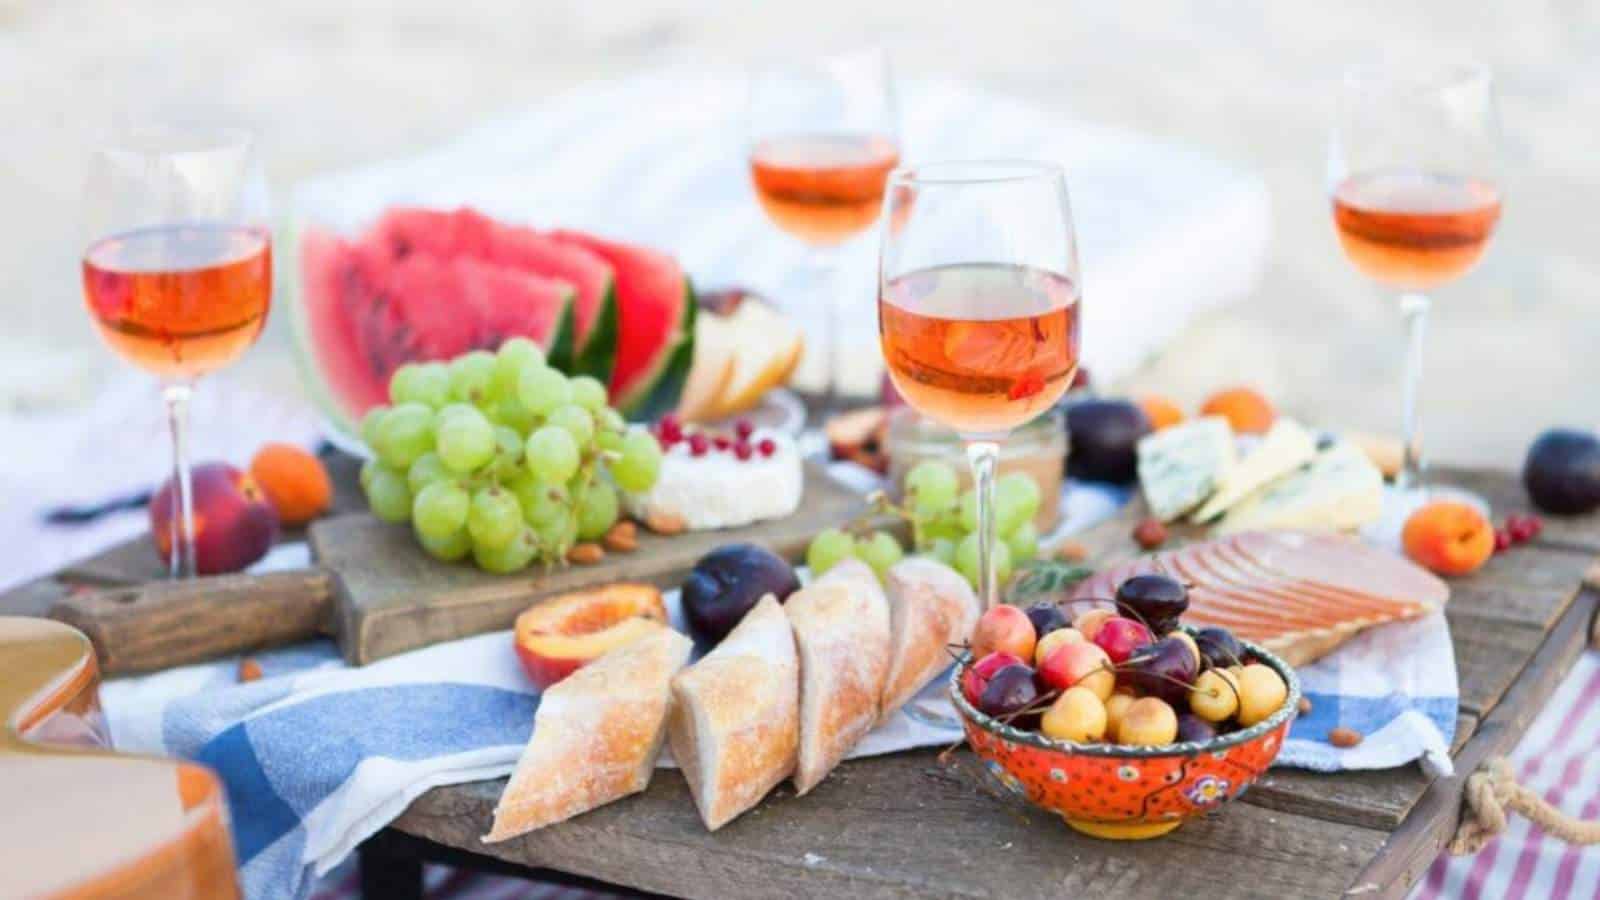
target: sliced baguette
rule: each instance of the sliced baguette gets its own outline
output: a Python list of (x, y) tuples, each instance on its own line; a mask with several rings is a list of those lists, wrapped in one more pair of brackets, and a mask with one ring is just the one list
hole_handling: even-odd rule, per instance
[(799, 671), (793, 635), (783, 608), (771, 594), (763, 598), (719, 645), (672, 681), (673, 707), (667, 725), (673, 756), (682, 770), (706, 827), (714, 831), (757, 803), (795, 769), (799, 737)]
[(859, 560), (845, 560), (787, 600), (786, 607), (800, 660), (800, 743), (794, 783), (798, 796), (814, 788), (878, 721), (880, 699), (888, 671), (890, 644), (890, 616), (886, 597), (871, 569)]
[(647, 787), (664, 738), (672, 677), (686, 664), (693, 645), (687, 636), (659, 625), (651, 633), (614, 650), (545, 690), (535, 715), (533, 732), (495, 809), (490, 833), (482, 839), (487, 843), (503, 841), (568, 818), (641, 790)]
[(953, 661), (947, 646), (968, 641), (981, 613), (979, 600), (966, 579), (948, 565), (926, 557), (911, 557), (897, 563), (887, 572), (887, 593), (889, 606), (891, 639), (888, 671), (880, 705), (880, 722), (892, 715)]

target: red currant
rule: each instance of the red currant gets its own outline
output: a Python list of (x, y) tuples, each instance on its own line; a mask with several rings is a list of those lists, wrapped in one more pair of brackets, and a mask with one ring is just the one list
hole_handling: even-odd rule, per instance
[(1533, 537), (1536, 528), (1527, 517), (1520, 515), (1508, 516), (1504, 526), (1512, 542), (1518, 544), (1522, 543)]
[(687, 440), (691, 455), (697, 457), (703, 456), (709, 450), (709, 442), (704, 434), (698, 432), (689, 436)]
[(740, 419), (735, 424), (735, 432), (738, 438), (742, 440), (748, 440), (754, 430), (753, 424), (747, 419)]
[(770, 438), (763, 438), (756, 446), (757, 450), (763, 458), (769, 458), (776, 452), (776, 443)]
[(1502, 527), (1495, 530), (1494, 537), (1494, 548), (1495, 552), (1501, 552), (1509, 548), (1512, 542), (1511, 536), (1506, 528)]
[(674, 416), (668, 414), (657, 423), (657, 432), (661, 439), (670, 443), (674, 443), (683, 437), (681, 426)]
[(734, 445), (733, 450), (735, 457), (741, 461), (745, 461), (751, 458), (752, 452), (752, 447), (746, 440), (740, 440)]
[(726, 451), (730, 449), (732, 445), (732, 441), (727, 437), (723, 435), (717, 435), (713, 440), (713, 445), (717, 451)]

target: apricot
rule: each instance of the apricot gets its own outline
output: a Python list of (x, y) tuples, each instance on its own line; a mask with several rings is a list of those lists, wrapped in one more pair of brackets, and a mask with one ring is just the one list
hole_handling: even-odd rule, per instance
[(1190, 690), (1189, 701), (1190, 709), (1197, 715), (1210, 722), (1219, 723), (1231, 718), (1239, 710), (1239, 678), (1228, 670), (1213, 668), (1201, 673)]
[(1117, 732), (1117, 743), (1140, 746), (1157, 746), (1171, 743), (1176, 739), (1178, 725), (1176, 713), (1171, 706), (1161, 699), (1153, 697), (1144, 697), (1133, 701), (1122, 715)]
[(283, 525), (302, 525), (327, 510), (332, 500), (332, 483), (325, 466), (315, 455), (299, 447), (283, 443), (267, 443), (260, 448), (252, 460), (249, 471), (277, 513)]
[(1082, 642), (1086, 639), (1075, 628), (1067, 627), (1058, 629), (1047, 634), (1037, 642), (1034, 655), (1034, 665), (1039, 668), (1053, 651), (1064, 644)]
[(1104, 608), (1095, 608), (1076, 616), (1072, 626), (1088, 641), (1093, 642), (1101, 626), (1109, 619), (1117, 615), (1115, 610)]
[(1272, 404), (1259, 391), (1246, 387), (1236, 387), (1214, 392), (1202, 405), (1200, 411), (1202, 416), (1216, 415), (1226, 418), (1235, 432), (1257, 434), (1266, 432), (1276, 419), (1277, 413)]
[(980, 617), (972, 638), (972, 650), (974, 657), (980, 659), (994, 652), (1010, 653), (1022, 660), (1033, 660), (1037, 637), (1034, 626), (1024, 611), (1014, 606), (1001, 604), (989, 609)]
[(1077, 742), (1093, 742), (1102, 740), (1105, 736), (1108, 719), (1106, 707), (1094, 692), (1084, 687), (1071, 687), (1060, 695), (1052, 704), (1042, 717), (1040, 729), (1045, 736), (1053, 739)]
[(1480, 568), (1494, 552), (1495, 538), (1493, 526), (1479, 510), (1467, 504), (1454, 501), (1434, 501), (1420, 507), (1407, 518), (1402, 534), (1402, 544), (1407, 556), (1419, 564), (1441, 575), (1458, 576), (1470, 574)]
[(1159, 394), (1147, 394), (1138, 398), (1136, 402), (1146, 415), (1154, 432), (1180, 423), (1185, 420), (1185, 415), (1181, 408), (1172, 400)]
[(1241, 725), (1248, 727), (1268, 718), (1284, 705), (1287, 697), (1287, 685), (1274, 669), (1263, 664), (1256, 663), (1244, 666), (1239, 677), (1239, 705), (1237, 716)]

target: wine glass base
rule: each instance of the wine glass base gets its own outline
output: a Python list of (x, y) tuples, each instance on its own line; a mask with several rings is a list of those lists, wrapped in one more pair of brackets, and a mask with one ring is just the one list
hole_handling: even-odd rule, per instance
[(1402, 548), (1401, 536), (1406, 522), (1417, 509), (1430, 502), (1447, 501), (1463, 503), (1479, 510), (1488, 519), (1493, 512), (1487, 500), (1474, 492), (1453, 486), (1428, 484), (1410, 487), (1385, 486), (1381, 517), (1375, 522), (1362, 529), (1362, 536), (1369, 541), (1399, 552)]

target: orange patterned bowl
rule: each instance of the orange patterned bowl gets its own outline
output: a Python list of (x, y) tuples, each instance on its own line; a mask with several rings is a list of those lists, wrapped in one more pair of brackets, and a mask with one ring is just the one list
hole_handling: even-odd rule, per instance
[(976, 710), (961, 693), (960, 677), (971, 657), (955, 667), (949, 684), (952, 702), (961, 715), (967, 738), (987, 775), (1003, 789), (1062, 817), (1073, 828), (1091, 836), (1110, 839), (1147, 839), (1166, 834), (1188, 819), (1200, 816), (1241, 795), (1275, 760), (1298, 708), (1302, 690), (1292, 667), (1255, 644), (1243, 644), (1253, 657), (1276, 670), (1289, 688), (1285, 704), (1269, 718), (1253, 726), (1202, 742), (1181, 742), (1155, 747), (1060, 741), (1002, 723)]

